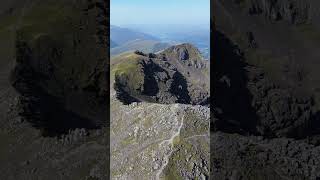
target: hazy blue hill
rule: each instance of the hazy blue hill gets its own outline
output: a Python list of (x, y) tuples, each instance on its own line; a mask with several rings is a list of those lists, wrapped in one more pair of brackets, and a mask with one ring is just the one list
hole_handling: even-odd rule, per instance
[(207, 59), (209, 58), (210, 54), (210, 25), (204, 25), (206, 24), (200, 25), (181, 25), (177, 24), (169, 25), (162, 25), (156, 24), (152, 25), (148, 24), (149, 25), (141, 24), (132, 24), (134, 25), (129, 25), (125, 26), (126, 28), (131, 29), (134, 31), (137, 31), (147, 33), (153, 36), (158, 37), (161, 41), (175, 44), (180, 43), (190, 43), (195, 45), (201, 52), (203, 56)]
[(110, 48), (114, 48), (115, 47), (119, 45), (112, 40), (110, 40)]
[(165, 49), (171, 45), (168, 43), (163, 43), (158, 41), (152, 40), (134, 40), (121, 45), (122, 46), (117, 46), (113, 48), (111, 48), (110, 52), (111, 56), (117, 55), (128, 51), (133, 51), (137, 50), (142, 51), (146, 53), (154, 53)]
[(202, 55), (205, 59), (209, 59), (210, 55), (210, 32), (209, 25), (194, 26), (192, 25), (128, 25), (121, 27), (115, 26), (111, 26), (111, 38), (113, 42), (117, 44), (117, 46), (111, 44), (111, 55), (115, 55), (120, 54), (127, 51), (133, 51), (138, 50), (143, 51), (146, 53), (152, 52), (156, 52), (162, 50), (166, 48), (171, 44), (190, 43), (196, 46), (200, 51)]
[(110, 33), (110, 37), (116, 44), (120, 45), (130, 41), (139, 40), (159, 40), (155, 37), (154, 37), (151, 35), (137, 31), (112, 25), (111, 24)]

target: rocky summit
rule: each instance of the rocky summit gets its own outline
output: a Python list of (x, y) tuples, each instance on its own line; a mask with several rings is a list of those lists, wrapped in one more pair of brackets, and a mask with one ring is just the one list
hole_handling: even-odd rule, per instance
[(125, 53), (111, 59), (111, 120), (110, 133), (111, 141), (110, 145), (111, 153), (111, 179), (198, 179), (209, 179), (210, 163), (209, 134), (210, 110), (208, 105), (210, 96), (209, 91), (209, 63), (202, 58), (198, 50), (190, 44), (181, 44), (164, 50), (156, 54), (148, 54), (138, 51), (130, 53)]
[(114, 87), (117, 93), (118, 98), (125, 103), (144, 101), (168, 104), (176, 103), (189, 104), (194, 104), (209, 105), (209, 63), (201, 57), (199, 50), (189, 44), (182, 44), (180, 45), (174, 46), (156, 54), (145, 54), (142, 52), (137, 51), (133, 53), (126, 53), (112, 59), (113, 66), (114, 78), (115, 83)]

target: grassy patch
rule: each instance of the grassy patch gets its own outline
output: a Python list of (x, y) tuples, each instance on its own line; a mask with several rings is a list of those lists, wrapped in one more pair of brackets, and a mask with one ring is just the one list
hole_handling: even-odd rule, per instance
[(246, 60), (251, 64), (256, 66), (262, 68), (267, 76), (271, 81), (285, 85), (289, 85), (292, 80), (296, 83), (297, 82), (301, 82), (307, 77), (309, 72), (307, 70), (302, 64), (294, 59), (294, 56), (289, 55), (291, 54), (280, 56), (274, 56), (270, 53), (261, 51), (253, 50), (249, 50), (245, 53), (246, 55)]
[(41, 4), (33, 7), (20, 18), (19, 23), (19, 31), (23, 36), (26, 40), (30, 40), (34, 37), (42, 33), (47, 33), (53, 35), (60, 38), (62, 37), (61, 35), (67, 32), (71, 32), (75, 30), (73, 24), (80, 22), (80, 13), (76, 15), (76, 9), (74, 9), (69, 6), (65, 6), (59, 3), (54, 3), (52, 4)]
[(128, 71), (137, 69), (138, 67), (139, 56), (138, 56), (133, 53), (126, 53), (122, 54), (113, 58), (111, 58), (111, 64), (110, 62), (111, 69), (110, 74), (114, 79), (115, 74), (124, 73), (128, 72)]
[(298, 31), (299, 32), (301, 33), (304, 38), (305, 36), (305, 38), (310, 40), (315, 43), (319, 43), (320, 41), (320, 32), (318, 28), (317, 30), (317, 28), (310, 24), (301, 24), (296, 27)]
[(150, 129), (148, 128), (152, 127), (153, 123), (153, 120), (150, 118), (144, 118), (143, 123), (143, 125), (145, 129)]
[(174, 152), (170, 158), (167, 167), (165, 168), (163, 180), (182, 179), (182, 175), (180, 173), (180, 168), (184, 168), (187, 167), (187, 171), (190, 172), (191, 172), (193, 167), (190, 166), (190, 163), (186, 162), (186, 157), (193, 152), (193, 148), (191, 144), (186, 141), (185, 141), (179, 137), (176, 137), (174, 140), (174, 146), (179, 148), (180, 150)]
[(173, 140), (173, 145), (178, 145), (181, 141), (180, 136), (176, 136)]
[(0, 51), (1, 61), (0, 66), (3, 62), (5, 66), (6, 64), (7, 66), (7, 62), (12, 60), (14, 57), (15, 51), (14, 36), (14, 32), (10, 30), (5, 30), (1, 31), (0, 29)]
[(143, 66), (142, 66), (140, 57), (135, 55), (136, 54), (128, 54), (119, 60), (120, 63), (118, 63), (112, 67), (111, 73), (112, 73), (111, 77), (114, 76), (114, 78), (118, 78), (118, 83), (120, 83), (126, 90), (131, 92), (132, 93), (140, 93), (137, 91), (142, 91), (144, 80)]
[(130, 136), (121, 141), (121, 143), (124, 147), (125, 146), (132, 144), (136, 142), (136, 139), (132, 136)]
[[(95, 22), (96, 14), (94, 11), (89, 11), (87, 15), (83, 10), (85, 6), (81, 7), (82, 3), (80, 2), (76, 4), (69, 2), (59, 0), (57, 1), (39, 2), (32, 5), (27, 9), (19, 21), (19, 26), (17, 32), (17, 39), (21, 41), (25, 41), (36, 57), (42, 54), (44, 55), (54, 63), (53, 66), (58, 67), (55, 71), (57, 81), (62, 82), (67, 84), (71, 80), (81, 88), (88, 88), (92, 83), (92, 71), (95, 67), (100, 59), (100, 56), (104, 55), (99, 48), (96, 37), (97, 31)], [(46, 35), (48, 41), (40, 41), (39, 37), (44, 37), (41, 35)], [(53, 60), (52, 58), (57, 58)]]
[(203, 117), (199, 117), (196, 115), (192, 113), (187, 113), (185, 117), (184, 124), (185, 124), (185, 128), (182, 129), (181, 133), (181, 137), (186, 138), (194, 135), (198, 135), (205, 134), (209, 132), (209, 121), (203, 120)]
[(231, 35), (231, 37), (232, 41), (237, 45), (243, 48), (244, 50), (247, 45), (248, 45), (247, 40), (244, 34), (240, 32), (238, 32)]
[(240, 8), (245, 9), (247, 7), (248, 1), (249, 0), (237, 0), (237, 2), (240, 7)]
[(12, 26), (15, 25), (16, 21), (17, 23), (18, 16), (16, 15), (7, 15), (9, 16), (4, 16), (0, 17), (0, 32), (4, 30), (6, 30)]

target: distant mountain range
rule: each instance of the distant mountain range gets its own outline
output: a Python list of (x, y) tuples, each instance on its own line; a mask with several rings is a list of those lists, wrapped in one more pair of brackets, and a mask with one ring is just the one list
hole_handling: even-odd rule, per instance
[(114, 47), (118, 46), (118, 44), (111, 40), (110, 41), (110, 48), (114, 48)]
[(163, 42), (173, 44), (190, 43), (197, 47), (200, 51), (202, 55), (205, 59), (209, 59), (210, 55), (210, 27), (208, 24), (198, 25), (181, 25), (177, 24), (169, 25), (161, 25), (157, 24), (151, 25), (150, 24), (146, 25), (140, 25), (134, 24), (136, 25), (127, 25), (124, 27), (135, 31), (137, 31), (147, 33), (159, 39)]
[(111, 25), (110, 30), (110, 32), (111, 40), (115, 43), (119, 45), (121, 45), (130, 41), (141, 40), (159, 40), (159, 39), (148, 34), (143, 33), (138, 31), (130, 30), (132, 29), (124, 28), (120, 27)]
[(111, 56), (117, 55), (129, 51), (133, 51), (137, 50), (142, 51), (146, 53), (154, 53), (165, 49), (173, 45), (184, 43), (190, 43), (196, 46), (200, 51), (202, 55), (205, 59), (209, 59), (210, 55), (210, 38), (209, 31), (206, 26), (202, 27), (178, 26), (168, 26), (164, 27), (155, 25), (155, 26), (134, 25), (126, 27), (120, 27), (111, 25), (111, 44), (111, 48), (110, 50)]
[(132, 40), (134, 41), (130, 41), (119, 46), (114, 46), (116, 47), (111, 48), (110, 52), (111, 56), (120, 54), (124, 52), (133, 51), (137, 50), (142, 51), (146, 53), (154, 53), (162, 50), (170, 46), (170, 44), (168, 43), (163, 43), (158, 41), (152, 40)]
[(116, 26), (111, 26), (110, 51), (111, 56), (117, 55), (125, 52), (138, 50), (147, 53), (154, 53), (162, 50), (170, 46), (170, 44), (161, 42), (161, 40), (151, 35), (137, 31), (132, 30), (127, 28), (123, 28)]

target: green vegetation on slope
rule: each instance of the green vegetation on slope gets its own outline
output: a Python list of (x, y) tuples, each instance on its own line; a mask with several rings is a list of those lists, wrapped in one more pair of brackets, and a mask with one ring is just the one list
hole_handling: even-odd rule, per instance
[(144, 75), (143, 68), (141, 62), (142, 61), (144, 57), (141, 56), (133, 53), (126, 53), (116, 57), (111, 60), (111, 75), (112, 79), (117, 77), (119, 81), (122, 85), (126, 85), (125, 90), (128, 91), (133, 92), (142, 91), (143, 89), (144, 79)]

